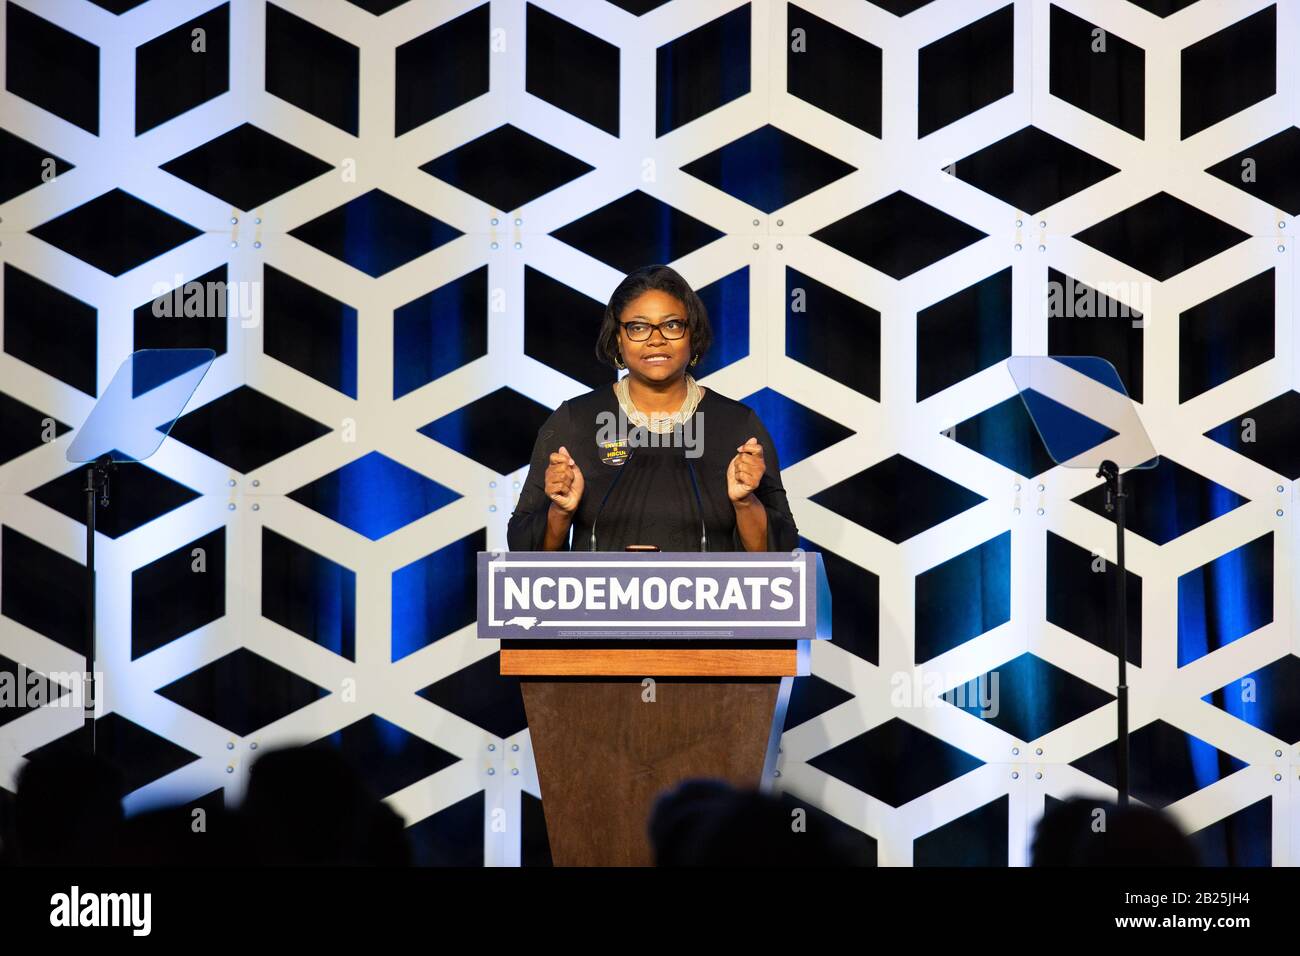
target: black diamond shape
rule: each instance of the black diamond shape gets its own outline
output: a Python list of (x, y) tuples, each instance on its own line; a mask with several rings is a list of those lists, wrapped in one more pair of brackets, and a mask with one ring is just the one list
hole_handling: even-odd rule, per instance
[[(31, 234), (113, 276), (118, 276), (202, 234), (200, 230), (117, 188), (30, 230)], [(104, 241), (104, 237), (112, 237), (112, 241)]]
[(457, 238), (464, 233), (377, 188), (329, 212), (291, 230), (289, 234), (373, 277), (379, 277)]
[(943, 700), (986, 721), (1021, 741), (1030, 742), (1072, 722), (1113, 700), (1115, 696), (1030, 653), (1024, 653), (984, 674), (944, 693)]
[(1272, 865), (1272, 797), (1265, 797), (1252, 804), (1224, 817), (1218, 821), (1189, 834), (1196, 846), (1201, 865), (1207, 867), (1247, 866), (1267, 867)]
[[(482, 868), (484, 864), (484, 846), (483, 825), (487, 792), (480, 790), (436, 812), (407, 828), (405, 834), (411, 847), (412, 865), (422, 867)], [(524, 791), (520, 791), (525, 808), (528, 800), (536, 800)]]
[(869, 794), (892, 807), (899, 807), (983, 765), (981, 761), (938, 738), (898, 718), (892, 719), (809, 760), (809, 765)]
[[(787, 8), (787, 30), (801, 32), (807, 43), (797, 46), (792, 42), (786, 50), (787, 92), (877, 137), (881, 136), (882, 90), (882, 51), (880, 47), (790, 2)], [(819, 55), (809, 56), (808, 50), (817, 50)]]
[[(749, 265), (743, 265), (696, 290), (709, 318), (713, 336), (711, 347), (692, 372), (698, 380), (749, 355), (750, 297)], [(607, 378), (596, 382), (597, 385), (607, 382)]]
[(0, 466), (71, 430), (69, 426), (5, 393), (0, 392)]
[(386, 13), (409, 1), (407, 0), (350, 0), (348, 1), (377, 16)]
[[(791, 358), (876, 401), (880, 400), (880, 311), (788, 266), (786, 272), (786, 354)], [(853, 348), (845, 348), (845, 343), (853, 343)]]
[(329, 164), (249, 123), (243, 124), (162, 165), (162, 169), (242, 210), (251, 210), (332, 169)]
[(918, 574), (915, 579), (915, 661), (921, 664), (1010, 621), (1010, 556), (1011, 533), (1007, 531)]
[(71, 688), (51, 680), (41, 673), (27, 668), (20, 663), (0, 654), (0, 688), (7, 684), (12, 690), (12, 696), (8, 696), (0, 710), (0, 728), (12, 721), (43, 706), (59, 700), (72, 692)]
[(749, 4), (745, 4), (659, 47), (656, 52), (656, 136), (662, 136), (748, 93), (751, 87), (751, 12)]
[(984, 232), (901, 191), (898, 191), (815, 232), (812, 237), (896, 279), (902, 279), (947, 257), (986, 236)]
[(1144, 106), (1145, 50), (1121, 37), (1055, 5), (1050, 5), (1049, 90), (1051, 94), (1108, 123), (1140, 139), (1144, 137)]
[(117, 15), (124, 13), (148, 1), (149, 0), (89, 0), (93, 3), (108, 11)]
[(266, 527), (262, 528), (262, 545), (261, 612), (263, 616), (349, 660), (355, 660), (356, 596), (356, 573)]
[[(484, 3), (426, 33), (398, 46), (396, 52), (395, 131), (399, 136), (489, 91), (489, 4)], [(525, 67), (531, 68), (533, 55), (530, 47)]]
[(510, 212), (595, 168), (513, 125), (505, 124), (421, 166), (422, 170), (494, 206), (499, 212)]
[[(527, 792), (521, 790), (521, 815), (522, 819), (521, 848), (521, 867), (549, 867), (554, 865), (541, 801)], [(657, 4), (667, 0), (646, 0)], [(629, 0), (622, 0), (627, 4)]]
[(477, 617), (475, 572), (477, 552), (487, 550), (486, 528), (480, 528), (394, 571), (391, 577), (391, 661), (397, 661), (473, 623)]
[(225, 615), (226, 555), (225, 530), (223, 526), (133, 571), (131, 577), (131, 659), (135, 660)]
[[(1247, 498), (1181, 465), (1167, 456), (1162, 456), (1158, 465), (1150, 469), (1134, 469), (1125, 473), (1125, 488), (1128, 498), (1126, 509), (1126, 528), (1157, 544), (1162, 545), (1248, 502)], [(1110, 521), (1112, 517), (1105, 509), (1105, 484), (1101, 483), (1071, 500)]]
[(929, 4), (933, 0), (870, 0), (873, 4), (899, 17), (903, 17)]
[(1009, 357), (1011, 353), (1011, 269), (1008, 268), (917, 312), (917, 402), (922, 400)]
[[(114, 765), (122, 772), (124, 794), (129, 794), (160, 778), (200, 759), (198, 755), (116, 713), (104, 715), (95, 722), (96, 754)], [(90, 749), (85, 730), (79, 728), (25, 755), (29, 758), (86, 752)]]
[[(1156, 720), (1130, 733), (1130, 791), (1133, 798), (1152, 807), (1163, 808), (1245, 767), (1247, 763), (1161, 720)], [(1116, 786), (1114, 741), (1101, 748), (1071, 762), (1072, 766), (1112, 787)], [(1206, 779), (1209, 773), (1215, 775), (1213, 780)]]
[[(646, 263), (675, 261), (723, 236), (723, 232), (637, 189), (584, 216), (553, 231), (551, 235), (593, 257), (627, 273)], [(637, 229), (626, 228), (629, 221), (641, 224)]]
[(794, 680), (782, 732), (786, 732), (854, 698), (853, 694), (815, 675), (810, 675), (799, 680)]
[(1284, 210), (1293, 216), (1300, 215), (1300, 140), (1300, 129), (1292, 126), (1208, 168), (1206, 172), (1270, 205)]
[[(224, 263), (209, 272), (186, 282), (134, 309), (134, 345), (135, 349), (166, 348), (210, 348), (219, 356), (226, 352), (229, 300), (241, 296), (241, 286), (228, 286), (228, 266)], [(251, 303), (237, 302), (237, 308), (251, 312)]]
[(385, 797), (458, 762), (458, 757), (376, 715), (369, 715), (322, 739), (338, 749), (354, 764), (376, 792)]
[(537, 433), (552, 411), (547, 407), (507, 386), (504, 386), (420, 428), (420, 433), (486, 465), (501, 474), (507, 474), (527, 464)]
[(1274, 534), (1270, 531), (1224, 553), (1178, 576), (1177, 661), (1179, 667), (1183, 667), (1273, 622), (1275, 557)]
[(614, 136), (619, 134), (620, 51), (617, 46), (534, 4), (526, 4), (527, 46), (525, 64), (525, 87), (527, 92)]
[(159, 695), (239, 736), (246, 736), (330, 694), (328, 690), (245, 648), (241, 647), (157, 690)]
[(1032, 126), (1028, 126), (960, 160), (954, 166), (956, 177), (1025, 212), (1034, 214), (1117, 173), (1119, 169), (1056, 137)]
[(1135, 308), (1054, 269), (1048, 268), (1048, 352), (1056, 356), (1098, 356), (1113, 364), (1126, 393), (1136, 402), (1142, 402), (1144, 334), (1143, 314)]
[[(375, 541), (417, 520), (460, 497), (456, 492), (377, 452), (373, 451), (289, 493), (289, 498)], [(370, 489), (370, 496), (358, 496), (350, 492), (359, 487)], [(383, 502), (381, 507), (375, 507), (375, 501)]]
[(1271, 268), (1179, 314), (1179, 402), (1185, 402), (1271, 359), (1275, 353), (1275, 270)]
[(844, 425), (792, 400), (773, 389), (766, 387), (739, 400), (756, 413), (761, 421), (772, 423), (784, 437), (780, 457), (783, 468), (788, 467), (853, 435), (853, 431)]
[(959, 423), (943, 434), (1023, 477), (1032, 478), (1052, 468), (1055, 464), (1019, 395), (1014, 395)]
[(1300, 697), (1294, 690), (1300, 683), (1300, 658), (1292, 654), (1287, 654), (1263, 667), (1205, 695), (1202, 699), (1223, 711), (1290, 744), (1300, 743)]
[(834, 603), (834, 643), (838, 648), (874, 664), (878, 664), (880, 624), (879, 603), (879, 575), (821, 546), (816, 542), (800, 536), (799, 546), (808, 551), (820, 551)]
[(792, 203), (855, 171), (853, 166), (771, 125), (767, 124), (682, 167), (683, 171), (748, 204), (769, 213)]
[(1129, 1), (1155, 15), (1164, 18), (1185, 8), (1197, 2), (1197, 0), (1129, 0)]
[[(393, 316), (393, 398), (398, 398), (470, 362), (487, 354), (488, 270), (484, 265), (395, 309)], [(528, 347), (527, 323), (532, 317), (529, 308), (525, 314), (525, 351)], [(528, 268), (525, 264), (525, 300), (529, 301)]]
[(460, 669), (417, 692), (420, 696), (497, 736), (505, 739), (524, 729), (527, 724), (518, 678), (505, 677), (500, 674), (499, 655), (494, 653)]
[(1010, 4), (921, 48), (918, 53), (918, 136), (923, 137), (1013, 93), (1014, 24), (1013, 8)]
[[(96, 531), (115, 539), (199, 497), (199, 493), (138, 462), (120, 463), (112, 476), (110, 505), (96, 509)], [(85, 517), (85, 466), (79, 466), (27, 493), (32, 498), (84, 525)]]
[(525, 354), (576, 379), (591, 388), (611, 383), (614, 377), (613, 370), (596, 358), (590, 343), (570, 333), (577, 327), (597, 328), (603, 316), (605, 304), (590, 297), (524, 263), (524, 350)]
[(5, 85), (8, 92), (28, 101), (95, 135), (99, 134), (99, 48), (92, 43), (40, 17), (14, 2), (6, 3), (6, 57)]
[[(229, 88), (230, 38), (230, 4), (225, 3), (206, 12), (188, 22), (161, 34), (136, 49), (136, 136), (141, 134), (226, 92)], [(195, 51), (196, 30), (202, 31), (203, 51)]]
[(1277, 88), (1277, 6), (1271, 5), (1181, 50), (1181, 137), (1185, 139), (1244, 109), (1273, 95)]
[(1300, 395), (1295, 391), (1287, 391), (1255, 408), (1233, 417), (1203, 434), (1250, 460), (1294, 481), (1300, 474)]
[[(813, 495), (811, 500), (895, 543), (900, 543), (986, 500), (981, 496), (898, 453)], [(904, 500), (911, 502), (907, 508), (900, 508), (898, 503)]]
[(271, 3), (267, 3), (265, 19), (266, 44), (265, 87), (268, 92), (353, 135), (357, 135), (359, 107), (359, 47)]
[(172, 428), (170, 436), (239, 472), (246, 474), (330, 432), (329, 427), (246, 385), (237, 388), (181, 417)]
[(1077, 233), (1074, 238), (1162, 282), (1249, 238), (1248, 234), (1165, 192), (1160, 192), (1123, 211)]
[(353, 398), (357, 397), (357, 310), (352, 307), (268, 264), (264, 268), (263, 284), (264, 353)]
[[(1047, 535), (1046, 585), (1046, 620), (1113, 654), (1116, 640), (1112, 634), (1115, 602), (1115, 565), (1104, 558), (1048, 530)], [(1126, 568), (1127, 608), (1127, 660), (1135, 666), (1141, 666), (1142, 658), (1141, 624), (1142, 578)]]
[(957, 866), (1004, 867), (1008, 865), (1010, 796), (1004, 795), (988, 803), (930, 831), (913, 841), (913, 866)]
[(86, 569), (84, 564), (73, 560), (5, 525), (0, 532), (0, 614), (33, 630), (84, 656), (86, 652)]
[(74, 168), (71, 163), (53, 155), (48, 151), (17, 136), (4, 129), (0, 129), (0, 205)]
[(636, 16), (641, 16), (665, 4), (671, 0), (607, 0), (612, 4)]

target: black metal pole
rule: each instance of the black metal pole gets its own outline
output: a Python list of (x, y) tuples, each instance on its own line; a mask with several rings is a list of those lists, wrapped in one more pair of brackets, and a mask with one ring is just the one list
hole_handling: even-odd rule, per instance
[(1127, 630), (1127, 587), (1124, 543), (1126, 524), (1125, 504), (1127, 496), (1119, 469), (1115, 462), (1108, 460), (1101, 463), (1097, 476), (1105, 478), (1107, 487), (1106, 502), (1107, 511), (1113, 511), (1116, 530), (1116, 559), (1115, 612), (1112, 619), (1117, 665), (1117, 728), (1116, 751), (1117, 804), (1122, 807), (1127, 806), (1130, 798), (1130, 766), (1128, 689), (1126, 672), (1128, 647)]
[(94, 704), (96, 691), (94, 674), (96, 633), (95, 628), (96, 611), (94, 543), (95, 537), (99, 463), (92, 463), (87, 467), (85, 488), (86, 502), (85, 522), (86, 536), (86, 658), (87, 674), (83, 681), (83, 732), (89, 722), (89, 738), (92, 755), (96, 752), (94, 716)]
[(95, 718), (101, 688), (96, 675), (97, 653), (95, 566), (95, 540), (97, 507), (107, 507), (109, 503), (109, 480), (116, 467), (111, 455), (105, 455), (87, 467), (85, 488), (86, 502), (86, 650), (87, 674), (83, 681), (83, 734), (89, 722), (89, 738), (91, 753), (97, 753), (97, 726)]
[(1126, 673), (1128, 645), (1127, 624), (1127, 588), (1124, 544), (1126, 525), (1126, 503), (1127, 493), (1124, 487), (1122, 475), (1116, 473), (1115, 516), (1117, 540), (1117, 570), (1118, 674), (1117, 698), (1118, 714), (1117, 742), (1118, 752), (1117, 762), (1118, 804), (1122, 807), (1129, 803), (1130, 789), (1129, 703)]

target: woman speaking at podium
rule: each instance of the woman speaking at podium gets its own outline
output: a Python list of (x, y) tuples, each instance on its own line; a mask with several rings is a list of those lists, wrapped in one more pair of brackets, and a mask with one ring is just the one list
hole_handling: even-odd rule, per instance
[(634, 270), (619, 283), (607, 306), (596, 340), (597, 357), (628, 375), (561, 404), (542, 425), (533, 450), (527, 478), (507, 529), (510, 550), (786, 551), (797, 547), (798, 534), (780, 477), (777, 452), (770, 435), (752, 408), (698, 385), (689, 372), (710, 346), (711, 331), (704, 303), (676, 271), (662, 264)]

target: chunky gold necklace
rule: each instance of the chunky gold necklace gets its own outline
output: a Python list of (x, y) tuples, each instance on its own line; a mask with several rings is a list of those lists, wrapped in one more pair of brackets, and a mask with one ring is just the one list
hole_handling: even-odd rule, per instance
[(623, 413), (630, 423), (660, 434), (672, 432), (676, 426), (682, 424), (693, 415), (704, 391), (698, 386), (692, 376), (686, 374), (686, 397), (679, 411), (667, 416), (657, 416), (653, 419), (636, 408), (630, 397), (627, 376), (619, 379), (615, 386), (616, 395)]

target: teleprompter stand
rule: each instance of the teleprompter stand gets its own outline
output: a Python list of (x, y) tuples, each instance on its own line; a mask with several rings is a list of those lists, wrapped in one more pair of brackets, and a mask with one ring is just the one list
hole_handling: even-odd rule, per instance
[(1129, 804), (1130, 783), (1127, 597), (1125, 546), (1127, 492), (1122, 469), (1149, 469), (1160, 461), (1113, 364), (1094, 356), (1012, 356), (1007, 363), (1015, 386), (1052, 460), (1066, 468), (1096, 468), (1096, 476), (1105, 479), (1107, 512), (1113, 515), (1116, 532), (1116, 571), (1114, 611), (1112, 617), (1112, 644), (1117, 660), (1117, 689), (1116, 785), (1118, 805)]
[(74, 436), (66, 455), (68, 461), (87, 464), (84, 483), (86, 540), (86, 673), (83, 679), (85, 701), (83, 725), (91, 753), (97, 752), (95, 719), (101, 709), (102, 686), (99, 679), (96, 620), (95, 543), (97, 509), (111, 506), (110, 486), (119, 462), (139, 462), (151, 456), (159, 448), (216, 356), (212, 349), (147, 349), (132, 353), (119, 367), (109, 385)]

